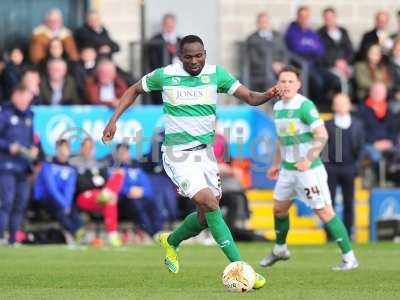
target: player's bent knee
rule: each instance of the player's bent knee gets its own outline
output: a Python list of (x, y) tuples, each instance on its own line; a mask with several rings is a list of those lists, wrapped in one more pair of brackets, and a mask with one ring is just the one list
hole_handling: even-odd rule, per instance
[(273, 210), (274, 216), (279, 217), (284, 217), (288, 215), (288, 211), (290, 206), (283, 202), (275, 201)]
[(335, 216), (335, 213), (332, 207), (330, 206), (326, 206), (320, 209), (316, 209), (314, 210), (315, 212), (323, 222), (327, 223), (328, 222)]

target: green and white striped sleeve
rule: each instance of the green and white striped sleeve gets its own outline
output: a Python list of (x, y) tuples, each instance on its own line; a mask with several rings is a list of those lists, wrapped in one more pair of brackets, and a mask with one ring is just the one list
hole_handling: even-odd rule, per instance
[(226, 70), (220, 66), (218, 64), (216, 72), (217, 70), (218, 89), (218, 93), (225, 93), (231, 95), (235, 94), (234, 93), (241, 84), (240, 83), (235, 77)]
[(163, 68), (158, 68), (146, 75), (141, 79), (143, 89), (145, 92), (160, 91), (163, 89)]
[(315, 105), (312, 101), (305, 101), (301, 106), (301, 118), (304, 123), (308, 125), (309, 125), (312, 130), (321, 125), (323, 125), (323, 122)]

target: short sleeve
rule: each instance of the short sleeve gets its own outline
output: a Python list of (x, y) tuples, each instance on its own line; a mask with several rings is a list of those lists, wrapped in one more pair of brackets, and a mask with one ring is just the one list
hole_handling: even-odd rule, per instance
[(161, 91), (163, 87), (163, 68), (160, 68), (156, 69), (152, 72), (146, 75), (142, 78), (142, 86), (144, 91), (147, 92), (157, 91)]
[(301, 109), (301, 118), (304, 123), (308, 125), (313, 129), (323, 124), (323, 122), (315, 105), (312, 101), (306, 101), (302, 104)]
[(226, 93), (230, 95), (234, 94), (234, 93), (241, 84), (240, 83), (234, 76), (220, 66), (217, 66), (217, 72), (218, 80), (217, 78), (218, 86), (218, 93)]

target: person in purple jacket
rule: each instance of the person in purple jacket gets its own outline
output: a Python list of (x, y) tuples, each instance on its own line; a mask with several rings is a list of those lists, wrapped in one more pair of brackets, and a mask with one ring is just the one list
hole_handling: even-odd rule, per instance
[(324, 85), (323, 75), (317, 66), (318, 61), (323, 56), (325, 51), (323, 43), (318, 33), (311, 28), (310, 23), (310, 18), (311, 14), (308, 6), (300, 6), (297, 11), (297, 19), (289, 25), (285, 35), (285, 41), (288, 49), (291, 53), (296, 55), (308, 63), (309, 67), (310, 85), (310, 92), (312, 92), (311, 98), (316, 100), (314, 101), (321, 104)]

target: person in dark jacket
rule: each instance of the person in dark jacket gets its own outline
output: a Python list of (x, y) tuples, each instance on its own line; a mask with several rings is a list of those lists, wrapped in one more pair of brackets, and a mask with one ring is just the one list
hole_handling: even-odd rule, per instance
[(0, 112), (0, 244), (6, 243), (5, 239), (5, 232), (8, 228), (9, 236), (9, 243), (14, 244), (16, 240), (15, 236), (20, 227), (24, 211), (28, 202), (30, 190), (29, 175), (32, 171), (31, 166), (32, 162), (36, 159), (39, 153), (38, 148), (34, 145), (33, 134), (33, 113), (30, 109), (30, 104), (32, 99), (32, 95), (28, 88), (22, 85), (18, 85), (14, 90), (11, 96), (11, 102), (2, 106)]
[(320, 28), (318, 32), (324, 45), (325, 51), (324, 55), (320, 58), (319, 63), (322, 69), (326, 71), (325, 76), (325, 80), (327, 87), (327, 91), (349, 93), (349, 79), (352, 74), (352, 70), (350, 65), (353, 57), (353, 48), (347, 30), (344, 28), (337, 25), (336, 10), (330, 7), (323, 10), (324, 26)]
[(74, 196), (76, 188), (77, 177), (77, 173), (76, 169), (69, 165), (68, 161), (70, 154), (70, 146), (68, 140), (62, 139), (56, 142), (56, 157), (50, 162), (43, 162), (42, 167), (38, 175), (35, 183), (34, 196), (35, 200), (42, 202), (45, 209), (53, 216), (57, 219), (64, 229), (74, 237), (77, 242), (80, 242), (84, 234), (83, 224), (78, 211), (74, 203)]
[(247, 52), (250, 62), (250, 85), (254, 91), (264, 91), (273, 85), (276, 81), (276, 76), (287, 62), (287, 51), (280, 33), (272, 29), (268, 13), (264, 12), (257, 15), (257, 31), (250, 35), (247, 40)]
[(2, 74), (3, 95), (5, 99), (9, 99), (14, 88), (20, 82), (22, 75), (24, 71), (27, 67), (27, 63), (24, 63), (24, 57), (22, 49), (18, 47), (12, 47), (8, 52), (8, 58), (3, 71)]
[(388, 54), (393, 46), (393, 41), (388, 30), (389, 21), (390, 17), (387, 11), (378, 11), (375, 16), (375, 26), (372, 30), (365, 33), (362, 38), (359, 51), (357, 54), (357, 60), (365, 60), (366, 58), (368, 49), (373, 45), (378, 44), (381, 48), (382, 52), (384, 55)]
[(74, 34), (77, 45), (79, 49), (86, 47), (90, 47), (94, 48), (99, 56), (104, 56), (110, 58), (115, 53), (119, 51), (119, 47), (117, 43), (111, 39), (107, 30), (103, 25), (100, 19), (98, 12), (94, 10), (90, 10), (86, 16), (86, 21), (83, 27), (77, 29)]
[(374, 82), (370, 89), (369, 95), (364, 104), (360, 108), (359, 113), (359, 117), (363, 124), (364, 129), (366, 133), (366, 137), (365, 154), (368, 159), (375, 163), (377, 163), (382, 160), (387, 152), (391, 151), (396, 134), (398, 130), (396, 118), (389, 108), (387, 98), (387, 88), (383, 82)]
[(134, 220), (137, 224), (151, 236), (153, 236), (157, 233), (162, 230), (164, 222), (162, 207), (154, 198), (154, 193), (149, 176), (141, 168), (133, 166), (129, 150), (129, 146), (126, 144), (118, 144), (116, 150), (114, 165), (123, 168), (125, 175), (124, 182), (119, 194), (119, 213), (124, 216)]
[(70, 164), (76, 168), (78, 173), (76, 192), (77, 197), (76, 200), (77, 206), (82, 210), (91, 213), (100, 213), (103, 215), (109, 246), (118, 247), (123, 245), (118, 233), (118, 210), (117, 205), (119, 192), (122, 186), (124, 178), (124, 174), (121, 169), (109, 170), (104, 162), (97, 161), (94, 157), (94, 141), (90, 138), (85, 138), (81, 144), (79, 156), (71, 157)]
[(351, 101), (348, 95), (344, 94), (336, 94), (333, 99), (332, 109), (334, 113), (333, 118), (325, 123), (329, 138), (327, 146), (327, 160), (325, 164), (328, 175), (328, 183), (332, 199), (333, 208), (335, 205), (335, 201), (337, 186), (341, 187), (343, 198), (343, 211), (344, 223), (348, 231), (349, 235), (351, 235), (354, 222), (354, 196), (355, 186), (354, 181), (358, 172), (358, 168), (365, 141), (365, 133), (361, 121), (357, 118), (351, 115)]

